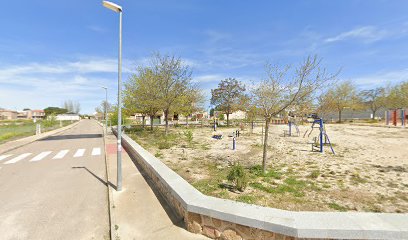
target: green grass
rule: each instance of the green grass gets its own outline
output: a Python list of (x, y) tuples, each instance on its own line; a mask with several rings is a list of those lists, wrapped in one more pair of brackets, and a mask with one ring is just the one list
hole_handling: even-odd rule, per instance
[[(60, 125), (59, 121), (49, 122), (51, 121), (40, 121), (35, 123), (30, 120), (16, 120), (12, 121), (0, 121), (0, 144), (20, 138), (30, 136), (35, 134), (36, 130), (36, 124), (41, 124), (42, 128), (42, 132), (50, 131), (59, 127)], [(63, 121), (63, 126), (70, 124), (70, 121)]]
[(349, 210), (347, 208), (336, 203), (332, 202), (333, 203), (328, 203), (329, 208), (339, 211), (345, 211)]
[(268, 186), (263, 184), (259, 182), (251, 182), (249, 185), (254, 188), (262, 191), (265, 192), (273, 194), (284, 194), (288, 193), (291, 194), (296, 197), (301, 197), (305, 196), (305, 191), (308, 190), (316, 191), (320, 191), (321, 189), (317, 187), (314, 183), (307, 181), (301, 180), (297, 180), (294, 176), (286, 178), (283, 182), (283, 184), (279, 184), (276, 186)]
[(256, 197), (251, 195), (240, 195), (236, 200), (240, 202), (248, 203), (250, 204), (254, 204), (256, 201)]

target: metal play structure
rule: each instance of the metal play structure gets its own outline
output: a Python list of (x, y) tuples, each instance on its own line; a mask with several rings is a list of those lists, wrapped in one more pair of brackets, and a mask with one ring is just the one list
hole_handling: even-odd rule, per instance
[(388, 126), (392, 124), (392, 125), (396, 126), (400, 123), (402, 127), (405, 127), (407, 119), (407, 113), (406, 109), (392, 109), (386, 111), (385, 114), (386, 125)]
[(294, 136), (298, 137), (300, 136), (300, 132), (298, 127), (296, 123), (293, 121), (289, 120), (288, 123), (288, 130), (284, 130), (284, 137), (289, 136)]
[(303, 137), (305, 137), (307, 133), (309, 137), (313, 131), (314, 128), (319, 128), (320, 133), (319, 133), (318, 137), (314, 137), (314, 141), (311, 143), (312, 147), (312, 151), (316, 151), (316, 150), (322, 153), (324, 152), (324, 146), (330, 146), (330, 148), (333, 154), (335, 154), (335, 152), (333, 148), (329, 138), (326, 132), (323, 119), (319, 118), (315, 118), (313, 122), (311, 128), (310, 133), (309, 130), (306, 131)]

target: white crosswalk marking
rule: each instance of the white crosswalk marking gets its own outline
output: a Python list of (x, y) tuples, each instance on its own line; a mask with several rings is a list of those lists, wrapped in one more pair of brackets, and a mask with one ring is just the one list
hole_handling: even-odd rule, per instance
[(101, 153), (101, 149), (99, 148), (93, 148), (92, 153), (91, 153), (93, 156), (98, 155), (102, 154)]
[(12, 156), (12, 154), (7, 154), (9, 155), (4, 155), (0, 156), (0, 161), (1, 161), (7, 158), (8, 157)]
[(29, 161), (31, 162), (35, 161), (39, 161), (43, 159), (51, 153), (51, 151), (47, 151), (43, 152), (39, 154)]
[(70, 151), (68, 150), (60, 150), (62, 151), (58, 152), (59, 153), (55, 155), (52, 159), (61, 159)]
[(22, 154), (4, 163), (5, 164), (12, 164), (24, 159), (25, 158), (32, 154), (33, 153), (25, 153), (23, 154)]
[(78, 149), (74, 155), (74, 157), (80, 157), (84, 155), (85, 151), (85, 149)]

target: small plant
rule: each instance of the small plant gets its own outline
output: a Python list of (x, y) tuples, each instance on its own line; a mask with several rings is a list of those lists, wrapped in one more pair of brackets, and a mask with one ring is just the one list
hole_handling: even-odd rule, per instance
[(336, 203), (333, 202), (328, 204), (329, 208), (339, 211), (347, 211), (347, 208)]
[(247, 186), (248, 181), (247, 178), (246, 173), (243, 167), (238, 163), (233, 165), (227, 177), (228, 180), (234, 183), (234, 188), (242, 192), (244, 191)]
[(314, 170), (307, 176), (310, 178), (315, 179), (319, 177), (320, 175), (320, 171), (318, 170)]
[(160, 152), (156, 152), (154, 156), (158, 158), (162, 157), (164, 155)]
[(191, 130), (187, 130), (185, 131), (184, 132), (184, 136), (185, 136), (187, 141), (190, 147), (192, 145), (193, 139), (193, 132)]

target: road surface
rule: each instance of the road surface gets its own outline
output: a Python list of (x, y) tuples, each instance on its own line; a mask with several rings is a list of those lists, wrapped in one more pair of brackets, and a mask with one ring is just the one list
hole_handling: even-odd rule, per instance
[(0, 155), (0, 239), (105, 239), (109, 239), (109, 223), (104, 144), (102, 127), (93, 120), (82, 120), (79, 124), (70, 129), (63, 132), (32, 143), (7, 153)]

